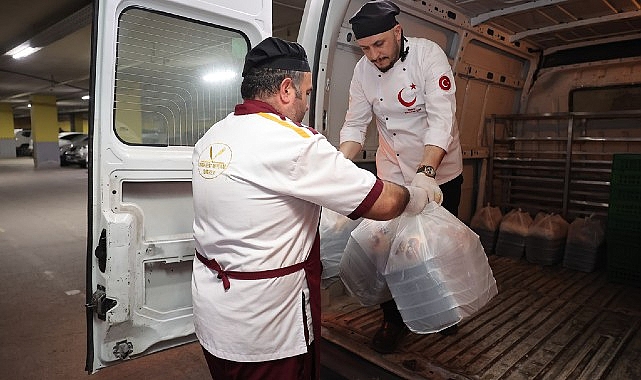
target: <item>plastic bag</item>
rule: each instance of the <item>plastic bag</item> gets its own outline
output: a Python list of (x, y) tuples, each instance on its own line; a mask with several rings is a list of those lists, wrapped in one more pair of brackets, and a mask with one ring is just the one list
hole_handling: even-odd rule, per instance
[(321, 212), (319, 229), (320, 239), (320, 252), (323, 269), (321, 276), (323, 280), (338, 276), (340, 262), (351, 232), (358, 226), (362, 219), (353, 220), (345, 216), (324, 207)]
[(572, 245), (581, 246), (592, 251), (596, 251), (600, 248), (604, 241), (605, 235), (604, 227), (602, 221), (593, 217), (587, 217), (585, 218), (577, 218), (571, 223), (568, 230), (567, 243)]
[(566, 238), (568, 230), (568, 223), (558, 214), (539, 212), (530, 226), (528, 230), (528, 235), (526, 239), (526, 259), (531, 263), (543, 265), (554, 265), (562, 260), (566, 242)]
[(488, 204), (487, 206), (479, 209), (472, 218), (470, 224), (470, 228), (479, 235), (482, 244), (485, 250), (486, 254), (493, 254), (498, 236), (499, 227), (503, 216), (501, 210), (497, 207), (492, 207)]
[(495, 249), (495, 253), (500, 256), (510, 257), (515, 259), (519, 259), (525, 254), (526, 238), (529, 227), (532, 223), (532, 219), (528, 213), (519, 209), (513, 209), (504, 216), (500, 224), (498, 236)]
[(502, 213), (498, 207), (491, 207), (488, 203), (488, 205), (479, 209), (471, 219), (470, 226), (473, 230), (477, 228), (489, 231), (497, 231), (503, 217)]
[(474, 314), (498, 293), (495, 280), (478, 236), (462, 222), (444, 208), (434, 203), (429, 203), (423, 212), (414, 216), (402, 215), (399, 219), (397, 233), (391, 245), (390, 253), (384, 273), (387, 283), (406, 325), (415, 333), (432, 333), (449, 327)]
[(377, 221), (365, 219), (353, 230), (345, 248), (340, 264), (340, 277), (347, 290), (364, 306), (373, 306), (392, 299), (384, 277), (382, 273), (387, 263), (393, 238), (395, 234), (399, 218), (388, 221)]
[(569, 225), (563, 261), (563, 266), (570, 269), (586, 272), (592, 272), (599, 266), (603, 264), (605, 256), (603, 251), (605, 235), (604, 223), (598, 219), (591, 216), (586, 218), (577, 218)]

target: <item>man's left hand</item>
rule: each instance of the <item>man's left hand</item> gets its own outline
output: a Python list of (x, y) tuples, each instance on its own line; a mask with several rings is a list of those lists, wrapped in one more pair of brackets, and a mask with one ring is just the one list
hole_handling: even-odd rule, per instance
[(411, 184), (413, 186), (419, 187), (423, 189), (427, 192), (428, 198), (430, 202), (435, 202), (440, 205), (443, 200), (443, 196), (442, 192), (435, 179), (426, 175), (422, 173), (417, 173), (414, 178)]

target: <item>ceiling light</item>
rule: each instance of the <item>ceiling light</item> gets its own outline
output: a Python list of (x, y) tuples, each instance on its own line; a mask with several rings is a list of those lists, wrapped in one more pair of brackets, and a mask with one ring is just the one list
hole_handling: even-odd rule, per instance
[(237, 77), (237, 73), (233, 70), (221, 70), (217, 71), (213, 71), (203, 76), (203, 80), (207, 82), (224, 82), (231, 81)]
[(31, 47), (30, 45), (26, 44), (27, 45), (23, 44), (12, 49), (5, 54), (10, 55), (15, 59), (19, 59), (30, 55), (36, 52), (42, 48), (38, 47)]
[(83, 100), (89, 100), (90, 98), (90, 96), (89, 95), (85, 95), (80, 98)]
[(31, 108), (31, 104), (30, 103), (26, 106), (29, 108)]

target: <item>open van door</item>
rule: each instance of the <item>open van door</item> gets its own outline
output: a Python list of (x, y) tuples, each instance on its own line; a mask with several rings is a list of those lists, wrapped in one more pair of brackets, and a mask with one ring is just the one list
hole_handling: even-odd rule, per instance
[(90, 176), (88, 215), (87, 276), (87, 322), (88, 326), (86, 370), (91, 373), (119, 362), (195, 340), (192, 318), (191, 277), (194, 248), (192, 233), (193, 212), (191, 182), (191, 157), (194, 144), (211, 125), (225, 117), (241, 101), (240, 88), (242, 69), (246, 52), (271, 33), (272, 0), (239, 1), (235, 0), (106, 0), (95, 1), (93, 35)]

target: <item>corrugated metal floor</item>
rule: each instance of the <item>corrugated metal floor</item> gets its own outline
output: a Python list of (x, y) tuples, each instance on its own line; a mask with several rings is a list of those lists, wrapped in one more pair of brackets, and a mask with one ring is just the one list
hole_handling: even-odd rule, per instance
[(504, 257), (490, 256), (489, 260), (499, 287), (499, 294), (476, 316), (461, 323), (457, 334), (452, 336), (411, 334), (404, 339), (397, 354), (380, 355), (369, 349), (368, 344), (381, 322), (381, 311), (377, 308), (362, 308), (352, 298), (344, 296), (333, 297), (331, 308), (325, 307), (323, 316), (324, 336), (328, 340), (353, 351), (403, 378), (414, 379), (641, 379), (641, 289), (608, 282), (605, 272), (584, 273), (566, 269), (561, 266), (544, 267)]

